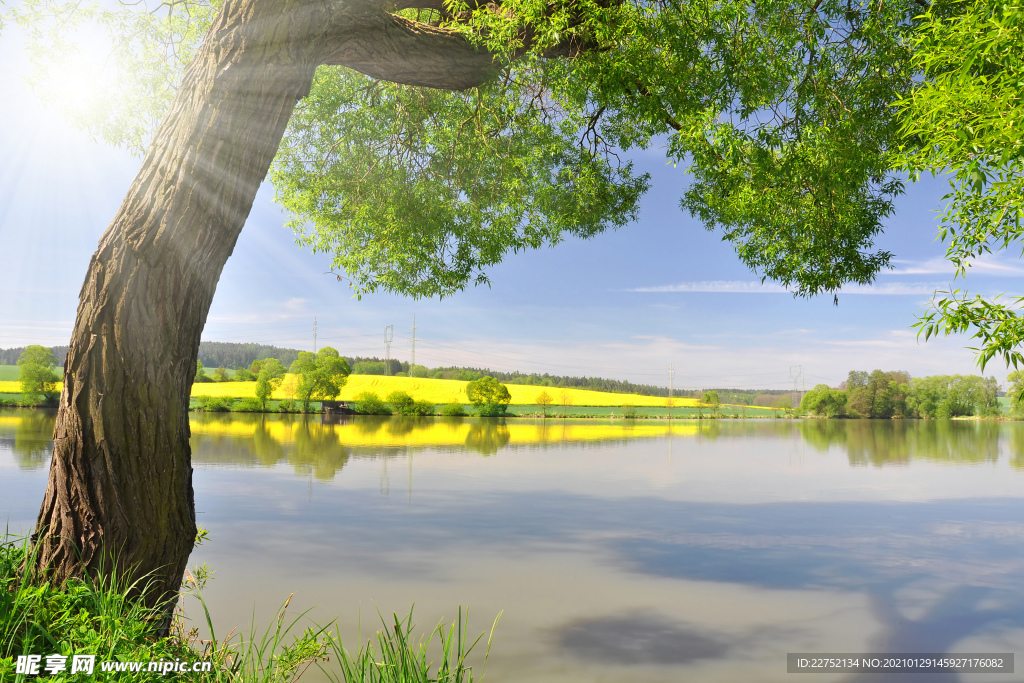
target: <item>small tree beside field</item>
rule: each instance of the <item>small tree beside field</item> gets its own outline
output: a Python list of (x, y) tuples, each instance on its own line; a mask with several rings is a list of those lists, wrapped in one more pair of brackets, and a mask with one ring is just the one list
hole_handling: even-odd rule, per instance
[(350, 371), (347, 361), (333, 347), (324, 347), (317, 353), (299, 352), (297, 360), (291, 365), (291, 372), (300, 376), (295, 392), (296, 399), (301, 403), (303, 413), (308, 412), (311, 401), (333, 400), (347, 381)]
[(16, 363), (20, 368), (20, 381), (24, 398), (28, 401), (34, 401), (41, 397), (45, 403), (52, 404), (57, 400), (56, 384), (61, 378), (53, 371), (58, 362), (49, 349), (39, 345), (28, 345)]
[(495, 378), (488, 376), (470, 381), (466, 388), (467, 396), (471, 402), (477, 407), (480, 416), (499, 416), (504, 414), (506, 406), (511, 402), (511, 396), (506, 386), (498, 382)]
[(266, 413), (266, 403), (273, 393), (281, 384), (285, 375), (285, 369), (278, 359), (274, 358), (269, 358), (260, 363), (255, 392), (257, 398), (260, 402), (262, 411)]
[(546, 418), (548, 406), (550, 406), (554, 399), (545, 391), (541, 391), (535, 398), (535, 403), (540, 406), (544, 417)]

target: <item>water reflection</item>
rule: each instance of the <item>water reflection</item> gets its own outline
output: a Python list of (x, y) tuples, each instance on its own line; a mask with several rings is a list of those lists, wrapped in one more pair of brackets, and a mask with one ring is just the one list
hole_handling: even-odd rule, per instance
[[(818, 452), (844, 451), (850, 465), (876, 467), (905, 465), (914, 460), (959, 464), (996, 463), (1004, 450), (1012, 467), (1024, 470), (1024, 424), (988, 421), (881, 421), (867, 420), (737, 421), (723, 420), (687, 421), (523, 420), (451, 418), (311, 416), (197, 413), (191, 416), (193, 458), (197, 463), (210, 464), (271, 466), (284, 463), (291, 464), (297, 473), (327, 480), (335, 477), (351, 457), (387, 457), (430, 448), (464, 448), (488, 457), (506, 448), (538, 448), (627, 443), (640, 439), (678, 437), (714, 442), (720, 439), (785, 438), (796, 435)], [(0, 411), (0, 444), (11, 448), (19, 467), (32, 470), (48, 465), (55, 412), (38, 410)]]
[(687, 665), (703, 659), (717, 659), (725, 657), (731, 651), (724, 638), (709, 636), (707, 627), (691, 626), (674, 622), (655, 612), (618, 616), (575, 620), (561, 627), (558, 637), (560, 648), (583, 661), (619, 665)]
[[(226, 628), (250, 622), (254, 599), (277, 606), (267, 591), (291, 592), (357, 623), (358, 611), (466, 604), (490, 614), (507, 609), (499, 634), (494, 680), (571, 683), (606, 679), (661, 683), (666, 680), (783, 681), (785, 651), (965, 651), (965, 644), (1018, 644), (1024, 631), (1024, 528), (1021, 524), (1022, 476), (1005, 465), (1024, 466), (1024, 426), (1012, 423), (837, 421), (604, 421), (411, 418), (365, 418), (196, 414), (191, 419), (197, 505), (214, 540), (198, 548), (193, 562), (209, 562), (226, 581), (214, 582), (208, 596)], [(23, 411), (0, 413), (0, 463), (0, 500), (24, 517), (35, 510), (44, 483), (52, 414)], [(901, 679), (877, 675), (832, 680), (884, 683)], [(928, 681), (958, 682), (958, 676), (928, 676)], [(381, 496), (391, 487), (409, 496)]]
[[(961, 585), (943, 593), (926, 608), (924, 614), (915, 619), (907, 618), (899, 608), (899, 601), (893, 591), (870, 594), (871, 612), (884, 628), (871, 642), (868, 651), (889, 654), (922, 652), (951, 653), (959, 642), (973, 635), (998, 629), (1019, 628), (1024, 626), (1023, 602), (1020, 595), (977, 586)], [(923, 674), (905, 673), (876, 674), (857, 674), (846, 679), (846, 683), (901, 683), (905, 681), (920, 681)], [(961, 680), (959, 674), (950, 671), (927, 674), (928, 682), (955, 683)]]
[(19, 411), (0, 411), (0, 447), (6, 447), (11, 450), (18, 467), (29, 470), (38, 469), (49, 464), (52, 453), (52, 437), (57, 412), (50, 410), (21, 410)]
[(886, 421), (864, 420), (804, 420), (799, 423), (802, 436), (808, 444), (823, 452), (835, 447), (845, 450), (851, 465), (866, 466), (902, 465), (914, 460), (971, 464), (995, 462), (999, 459), (1000, 441), (1008, 432), (1018, 467), (1024, 452), (1024, 425), (991, 421), (941, 420), (917, 421), (896, 420)]

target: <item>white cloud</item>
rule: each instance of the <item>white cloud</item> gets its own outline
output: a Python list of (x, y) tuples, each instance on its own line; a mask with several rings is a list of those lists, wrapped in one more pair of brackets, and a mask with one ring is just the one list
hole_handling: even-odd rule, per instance
[[(965, 349), (967, 338), (944, 338), (918, 343), (915, 331), (897, 329), (852, 339), (824, 338), (813, 332), (782, 339), (763, 337), (756, 344), (747, 339), (715, 339), (713, 343), (693, 344), (665, 336), (648, 335), (632, 337), (623, 341), (597, 343), (559, 342), (538, 342), (518, 343), (467, 339), (417, 346), (417, 361), (429, 365), (469, 365), (497, 370), (603, 377), (667, 386), (669, 365), (675, 365), (675, 387), (690, 389), (717, 387), (754, 388), (791, 388), (790, 365), (802, 365), (808, 387), (818, 383), (839, 384), (850, 370), (905, 370), (916, 376), (943, 374), (978, 374), (972, 351)], [(1002, 381), (1006, 373), (993, 366), (986, 371)]]
[[(967, 273), (971, 274), (993, 276), (1018, 277), (1024, 276), (1024, 269), (1017, 259), (1010, 259), (993, 255), (985, 255), (972, 261)], [(946, 274), (952, 278), (954, 271), (954, 266), (944, 258), (934, 258), (923, 261), (901, 260), (892, 261), (903, 266), (889, 271), (884, 271), (882, 275), (903, 275)]]
[[(763, 284), (758, 281), (694, 281), (667, 285), (631, 288), (625, 291), (641, 293), (746, 293), (766, 294), (793, 293), (780, 285), (767, 282)], [(884, 295), (928, 295), (945, 286), (941, 283), (919, 283), (893, 282), (884, 284), (862, 285), (848, 285), (839, 290), (839, 294)]]

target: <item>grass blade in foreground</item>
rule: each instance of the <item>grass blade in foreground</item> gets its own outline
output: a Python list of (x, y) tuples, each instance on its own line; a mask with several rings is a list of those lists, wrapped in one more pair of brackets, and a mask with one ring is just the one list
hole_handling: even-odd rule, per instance
[[(320, 666), (334, 683), (472, 683), (474, 679), (472, 668), (466, 665), (466, 660), (484, 634), (479, 635), (471, 644), (467, 643), (468, 609), (464, 620), (461, 605), (457, 620), (446, 626), (442, 620), (416, 647), (412, 641), (412, 612), (403, 620), (393, 613), (394, 624), (389, 626), (381, 615), (382, 629), (376, 633), (377, 644), (369, 639), (354, 657), (342, 645), (340, 635), (332, 642), (332, 650), (341, 669), (341, 678), (331, 669)], [(428, 661), (428, 648), (436, 634), (440, 642), (441, 660), (437, 668), (436, 677), (431, 675), (432, 662)], [(501, 616), (500, 612), (492, 626), (488, 639), (480, 679), (483, 677), (495, 630)]]

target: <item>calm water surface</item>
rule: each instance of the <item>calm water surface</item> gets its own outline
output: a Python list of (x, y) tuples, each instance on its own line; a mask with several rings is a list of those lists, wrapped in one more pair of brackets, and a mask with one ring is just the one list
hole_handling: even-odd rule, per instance
[[(321, 621), (337, 617), (352, 646), (359, 621), (365, 634), (381, 613), (406, 612), (414, 602), (419, 625), (454, 617), (458, 604), (470, 606), (472, 631), (481, 632), (503, 610), (485, 680), (538, 682), (793, 681), (786, 671), (786, 652), (1015, 652), (1024, 659), (1024, 424), (959, 422), (689, 421), (523, 421), (358, 418), (331, 424), (312, 418), (195, 415), (192, 420), (197, 518), (211, 538), (193, 553), (192, 564), (208, 563), (216, 573), (205, 593), (219, 631), (265, 623), (286, 597)], [(29, 530), (42, 498), (51, 448), (52, 416), (36, 411), (0, 411), (0, 511), (14, 532)], [(1024, 680), (1024, 675), (916, 675), (906, 680), (934, 682)], [(798, 681), (896, 681), (893, 676), (797, 675)]]

